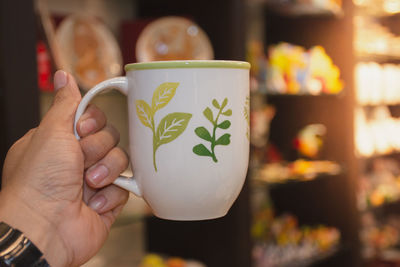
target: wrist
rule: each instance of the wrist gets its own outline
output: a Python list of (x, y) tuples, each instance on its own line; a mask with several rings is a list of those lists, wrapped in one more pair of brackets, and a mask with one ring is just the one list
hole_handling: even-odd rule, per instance
[(44, 260), (43, 253), (35, 246), (36, 245), (17, 229), (12, 228), (7, 224), (3, 222), (0, 222), (0, 265), (20, 267), (25, 266), (46, 267), (50, 267), (45, 259)]
[(14, 228), (20, 231), (42, 252), (44, 257), (51, 267), (68, 266), (68, 254), (64, 243), (57, 232), (57, 227), (53, 225), (45, 218), (36, 212), (22, 201), (19, 201), (18, 198), (12, 197), (5, 192), (1, 191), (0, 194), (0, 220)]

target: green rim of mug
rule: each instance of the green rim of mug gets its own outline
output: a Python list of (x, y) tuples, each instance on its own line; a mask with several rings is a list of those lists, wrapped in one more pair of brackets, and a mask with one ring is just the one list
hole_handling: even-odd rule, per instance
[(158, 69), (165, 69), (186, 68), (222, 68), (245, 69), (250, 69), (250, 63), (242, 61), (217, 60), (189, 60), (187, 61), (184, 60), (180, 61), (158, 61), (137, 63), (133, 63), (125, 65), (125, 71), (137, 70)]

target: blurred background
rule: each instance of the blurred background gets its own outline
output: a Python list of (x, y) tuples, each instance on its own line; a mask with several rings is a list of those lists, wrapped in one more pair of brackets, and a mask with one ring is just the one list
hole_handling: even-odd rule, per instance
[[(127, 205), (110, 232), (110, 238), (100, 252), (84, 266), (197, 267), (342, 266), (400, 266), (400, 1), (396, 0), (178, 0), (163, 1), (151, 0), (45, 0), (23, 1), (1, 0), (0, 5), (0, 91), (1, 163), (10, 146), (30, 128), (36, 127), (51, 104), (54, 94), (52, 79), (57, 68), (67, 70), (74, 75), (83, 94), (100, 81), (125, 74), (123, 66), (128, 63), (162, 60), (203, 59), (248, 60), (251, 64), (251, 93), (246, 114), (250, 127), (248, 133), (251, 145), (249, 169), (244, 189), (226, 217), (214, 220), (193, 222), (166, 221), (154, 217), (144, 201), (132, 195)], [(115, 90), (98, 96), (93, 102), (102, 109), (121, 134), (120, 146), (127, 150), (128, 145), (127, 108), (126, 97)]]

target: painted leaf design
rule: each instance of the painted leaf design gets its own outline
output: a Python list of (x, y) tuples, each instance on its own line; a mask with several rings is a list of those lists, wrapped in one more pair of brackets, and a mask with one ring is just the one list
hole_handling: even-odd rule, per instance
[(213, 106), (218, 109), (220, 109), (220, 106), (216, 99), (213, 99), (212, 102)]
[(250, 123), (249, 113), (247, 108), (245, 106), (244, 111), (244, 116), (248, 124)]
[(201, 156), (212, 156), (212, 154), (203, 144), (199, 144), (193, 147), (193, 152), (198, 155)]
[(226, 97), (223, 101), (222, 106), (221, 104), (221, 109), (222, 109), (227, 105), (228, 101), (228, 100)]
[(168, 82), (164, 83), (163, 83), (157, 87), (153, 94), (152, 101), (152, 109), (154, 113), (168, 104), (170, 100), (174, 97), (176, 90), (179, 85), (179, 83)]
[(207, 141), (210, 141), (211, 143), (212, 138), (208, 130), (204, 127), (199, 127), (195, 129), (195, 132), (197, 136)]
[(203, 112), (204, 116), (213, 124), (214, 124), (213, 115), (213, 114), (210, 108), (208, 106)]
[(232, 111), (233, 110), (229, 109), (224, 112), (222, 114), (226, 116), (231, 116), (232, 115)]
[(219, 138), (218, 139), (215, 144), (218, 145), (229, 145), (230, 143), (230, 137), (231, 135), (229, 134), (225, 134), (223, 135)]
[(152, 125), (151, 121), (153, 116), (153, 112), (150, 106), (143, 100), (136, 100), (136, 107), (137, 115), (144, 126), (148, 127), (152, 129)]
[(157, 128), (156, 134), (155, 139), (156, 137), (156, 146), (159, 147), (160, 145), (168, 143), (176, 139), (179, 135), (183, 133), (187, 126), (189, 121), (193, 114), (176, 112), (175, 113), (171, 113), (165, 116), (160, 122)]
[(223, 129), (228, 129), (230, 127), (231, 123), (230, 121), (226, 120), (221, 123), (216, 126), (220, 128)]

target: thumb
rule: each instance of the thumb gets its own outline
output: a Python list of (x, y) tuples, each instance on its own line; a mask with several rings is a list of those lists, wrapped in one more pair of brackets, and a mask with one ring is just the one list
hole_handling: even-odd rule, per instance
[(41, 123), (42, 126), (48, 125), (49, 126), (73, 131), (73, 126), (75, 113), (81, 99), (81, 95), (78, 87), (73, 77), (69, 74), (62, 70), (58, 70), (54, 76), (54, 87), (57, 92), (54, 97), (53, 103), (51, 107), (45, 116)]

